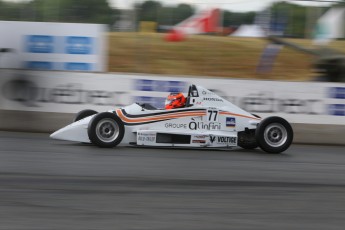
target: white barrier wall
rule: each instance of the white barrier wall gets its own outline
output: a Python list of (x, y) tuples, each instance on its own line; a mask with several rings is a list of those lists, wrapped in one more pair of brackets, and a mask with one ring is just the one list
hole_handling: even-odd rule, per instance
[(134, 102), (150, 103), (157, 107), (162, 107), (165, 97), (171, 92), (181, 91), (187, 93), (189, 83), (202, 85), (235, 104), (246, 110), (264, 117), (275, 115), (281, 116), (293, 123), (318, 124), (336, 124), (345, 125), (345, 84), (335, 83), (259, 81), (206, 78), (186, 78), (149, 75), (139, 75), (117, 74), (113, 73), (105, 74), (47, 71), (24, 71), (2, 70), (0, 81), (0, 110), (14, 110), (67, 113), (74, 113), (87, 108), (103, 111), (127, 105)]
[(32, 69), (47, 70), (57, 70), (95, 72), (93, 71), (102, 72), (107, 70), (107, 38), (105, 34), (106, 30), (106, 25), (92, 24), (68, 23), (27, 22), (13, 21), (0, 21), (0, 29), (1, 33), (0, 40), (0, 48), (11, 48), (13, 52), (0, 55), (0, 68)]

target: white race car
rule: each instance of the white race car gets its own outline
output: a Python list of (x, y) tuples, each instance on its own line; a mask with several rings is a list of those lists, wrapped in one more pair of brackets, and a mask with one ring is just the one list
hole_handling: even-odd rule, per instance
[(245, 111), (210, 91), (200, 86), (190, 85), (187, 100), (186, 107), (168, 110), (155, 108), (149, 104), (141, 104), (135, 103), (119, 109), (98, 113), (92, 110), (84, 110), (78, 113), (73, 123), (51, 134), (50, 138), (87, 143), (91, 143), (100, 147), (114, 147), (118, 145), (135, 146), (198, 148), (233, 148), (239, 146), (246, 149), (253, 149), (258, 147), (269, 153), (280, 153), (284, 151), (291, 145), (293, 138), (293, 131), (291, 125), (283, 118), (274, 116), (262, 119), (258, 116)]

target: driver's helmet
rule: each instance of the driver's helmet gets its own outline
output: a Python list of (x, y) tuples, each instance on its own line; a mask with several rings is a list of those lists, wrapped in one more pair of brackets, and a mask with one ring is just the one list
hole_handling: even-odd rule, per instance
[(186, 99), (184, 95), (181, 93), (171, 93), (167, 98), (165, 102), (165, 109), (169, 109), (180, 108), (184, 107), (186, 103)]

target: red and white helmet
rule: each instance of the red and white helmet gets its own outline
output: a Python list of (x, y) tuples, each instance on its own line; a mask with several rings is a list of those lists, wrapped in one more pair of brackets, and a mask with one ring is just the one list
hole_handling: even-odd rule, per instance
[(181, 93), (171, 93), (167, 98), (165, 102), (165, 109), (169, 109), (180, 108), (184, 107), (186, 103), (186, 99), (184, 95)]

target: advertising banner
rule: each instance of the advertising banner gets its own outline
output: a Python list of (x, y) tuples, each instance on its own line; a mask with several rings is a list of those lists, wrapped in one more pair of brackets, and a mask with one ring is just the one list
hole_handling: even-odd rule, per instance
[(163, 108), (165, 99), (170, 92), (182, 92), (187, 94), (189, 84), (196, 84), (206, 87), (220, 96), (246, 110), (264, 117), (277, 115), (285, 118), (294, 123), (317, 124), (345, 124), (345, 83), (295, 82), (266, 81), (204, 78), (183, 78), (152, 75), (137, 75), (109, 73), (105, 74), (67, 72), (47, 71), (26, 71), (2, 70), (0, 81), (0, 109), (5, 110), (37, 111), (42, 112), (75, 113), (83, 109), (93, 109), (99, 111), (104, 111), (128, 105), (135, 102), (142, 103), (148, 103), (158, 108)]
[(103, 72), (107, 70), (107, 39), (105, 35), (106, 29), (106, 25), (92, 24), (66, 23), (30, 22), (8, 21), (0, 21), (0, 29), (1, 33), (0, 42), (0, 48), (10, 48), (12, 52), (4, 54), (0, 57), (0, 68), (30, 69), (39, 70), (56, 70), (71, 71), (94, 72)]

